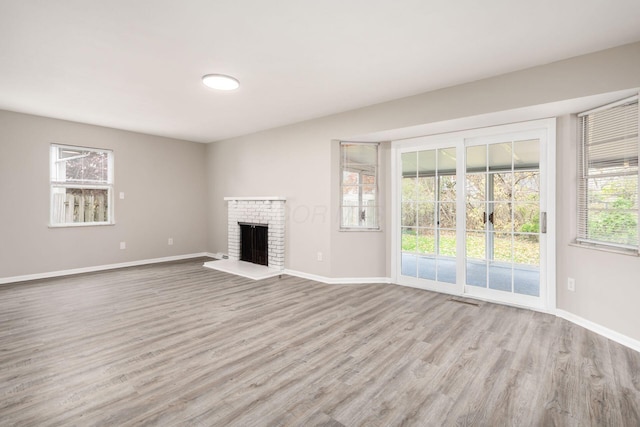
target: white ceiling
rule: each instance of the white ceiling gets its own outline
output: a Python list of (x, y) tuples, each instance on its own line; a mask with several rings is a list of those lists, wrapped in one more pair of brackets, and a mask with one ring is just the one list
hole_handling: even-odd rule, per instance
[[(196, 141), (209, 142), (310, 119), (596, 51), (640, 40), (640, 1), (636, 0), (320, 0), (106, 0), (0, 0), (0, 109), (4, 109)], [(201, 85), (201, 76), (210, 73), (230, 74), (241, 80), (241, 88), (234, 92), (216, 92)]]

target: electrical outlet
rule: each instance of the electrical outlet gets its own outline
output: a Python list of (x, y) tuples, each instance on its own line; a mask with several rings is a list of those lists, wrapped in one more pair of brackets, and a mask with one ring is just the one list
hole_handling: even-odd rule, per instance
[(126, 242), (122, 241), (124, 242), (120, 242), (120, 248), (121, 250), (126, 249)]
[(317, 261), (323, 261), (323, 253), (321, 252), (317, 252)]
[(124, 192), (120, 192), (119, 194), (119, 198), (122, 200), (123, 199), (125, 199), (125, 194)]
[(168, 245), (173, 245), (173, 238), (168, 238)]
[(572, 292), (575, 292), (575, 279), (573, 278), (568, 278), (567, 285), (567, 289)]

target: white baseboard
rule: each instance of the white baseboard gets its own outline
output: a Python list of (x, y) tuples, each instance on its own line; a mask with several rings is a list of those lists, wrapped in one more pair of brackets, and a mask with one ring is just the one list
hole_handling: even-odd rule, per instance
[(206, 256), (210, 257), (214, 257), (213, 255), (205, 252), (197, 253), (174, 256), (142, 260), (120, 263), (71, 269), (26, 275), (0, 278), (0, 284), (4, 284), (56, 277), (106, 270), (135, 266), (173, 261)]
[(379, 283), (388, 284), (392, 283), (390, 277), (361, 277), (353, 278), (355, 277), (343, 278), (331, 278), (289, 269), (285, 269), (284, 274), (328, 284), (377, 284)]
[(557, 309), (555, 314), (559, 317), (585, 328), (602, 336), (618, 343), (634, 350), (640, 352), (640, 341), (634, 339), (581, 317), (569, 312), (563, 310)]
[(216, 252), (218, 253), (207, 253), (207, 256), (220, 260), (224, 259), (228, 259), (228, 255), (220, 252)]

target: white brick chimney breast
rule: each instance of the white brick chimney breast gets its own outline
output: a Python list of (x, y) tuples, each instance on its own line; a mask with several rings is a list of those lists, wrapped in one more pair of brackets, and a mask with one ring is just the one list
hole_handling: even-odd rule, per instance
[(268, 225), (268, 267), (284, 270), (285, 238), (285, 206), (286, 198), (282, 197), (225, 197), (224, 201), (228, 201), (228, 255), (230, 260), (240, 260), (240, 229), (238, 222), (264, 225)]

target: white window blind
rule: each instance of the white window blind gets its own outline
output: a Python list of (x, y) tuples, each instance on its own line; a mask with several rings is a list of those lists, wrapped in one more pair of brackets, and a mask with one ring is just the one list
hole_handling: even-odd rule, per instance
[(638, 192), (639, 184), (638, 161), (639, 150), (638, 128), (639, 124), (638, 103), (638, 95), (583, 113), (579, 115), (581, 139), (578, 151), (578, 219), (577, 242), (613, 247), (635, 251), (639, 250), (639, 227)]

